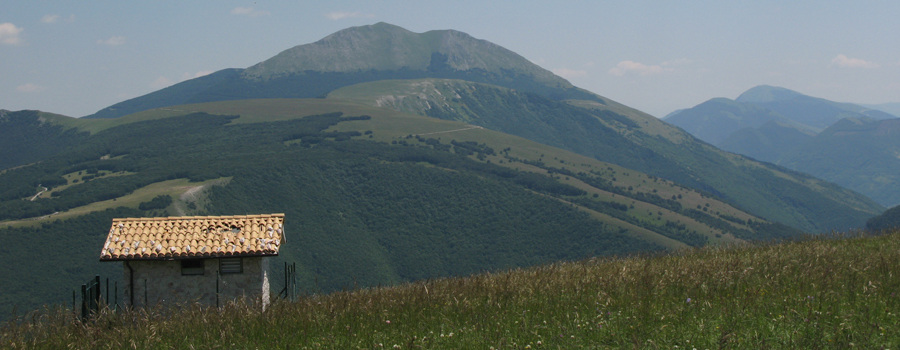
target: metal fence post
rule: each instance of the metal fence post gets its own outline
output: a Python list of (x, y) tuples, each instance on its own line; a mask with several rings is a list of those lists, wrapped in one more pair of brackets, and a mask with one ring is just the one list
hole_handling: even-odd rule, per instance
[(81, 284), (81, 294), (82, 298), (81, 309), (82, 310), (81, 314), (82, 319), (86, 318), (87, 314), (86, 293), (87, 289), (85, 284)]

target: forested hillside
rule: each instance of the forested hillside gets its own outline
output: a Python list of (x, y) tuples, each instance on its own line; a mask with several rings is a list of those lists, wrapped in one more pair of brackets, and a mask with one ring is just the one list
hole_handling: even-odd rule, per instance
[(12, 111), (0, 110), (0, 170), (35, 162), (62, 151), (74, 145), (87, 137), (87, 133), (82, 132), (48, 121), (49, 114), (36, 111)]

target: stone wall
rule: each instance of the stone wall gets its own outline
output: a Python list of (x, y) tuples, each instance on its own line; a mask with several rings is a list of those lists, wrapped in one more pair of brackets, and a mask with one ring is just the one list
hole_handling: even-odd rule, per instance
[(128, 264), (134, 272), (133, 286), (134, 290), (133, 306), (138, 307), (162, 305), (173, 305), (181, 303), (198, 303), (215, 306), (217, 302), (216, 286), (218, 280), (218, 300), (221, 305), (228, 301), (245, 297), (254, 299), (261, 298), (263, 305), (267, 305), (269, 300), (268, 259), (264, 257), (242, 257), (243, 272), (236, 274), (219, 274), (219, 259), (204, 259), (203, 275), (182, 275), (181, 260), (134, 260), (123, 262), (124, 280), (124, 304), (131, 303), (130, 271)]

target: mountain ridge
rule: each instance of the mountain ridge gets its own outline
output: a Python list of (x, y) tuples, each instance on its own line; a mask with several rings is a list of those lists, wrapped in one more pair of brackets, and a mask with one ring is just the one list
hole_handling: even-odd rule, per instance
[(84, 118), (115, 118), (149, 109), (184, 104), (260, 98), (317, 98), (339, 88), (365, 82), (390, 79), (450, 78), (481, 82), (540, 94), (555, 99), (585, 99), (607, 104), (606, 99), (576, 87), (563, 78), (500, 46), (455, 30), (437, 30), (419, 34), (394, 25), (381, 23), (344, 29), (313, 43), (295, 46), (246, 69), (232, 68), (222, 70), (112, 105)]

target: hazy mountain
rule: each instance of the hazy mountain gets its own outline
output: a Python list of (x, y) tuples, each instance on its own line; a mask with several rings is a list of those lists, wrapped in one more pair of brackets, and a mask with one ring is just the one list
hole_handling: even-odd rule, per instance
[(542, 68), (513, 52), (494, 44), (454, 30), (437, 30), (418, 34), (385, 22), (341, 30), (316, 42), (297, 46), (246, 69), (225, 69), (206, 76), (186, 81), (149, 94), (124, 101), (103, 109), (85, 118), (114, 118), (149, 109), (181, 104), (259, 98), (308, 98), (321, 97), (337, 88), (364, 82), (391, 79), (448, 78), (481, 82), (540, 94), (555, 99), (591, 99), (601, 102), (605, 100), (573, 86), (567, 81)]
[(789, 119), (782, 115), (763, 107), (748, 103), (743, 103), (724, 98), (714, 98), (689, 109), (685, 109), (674, 115), (665, 116), (664, 120), (687, 131), (696, 137), (716, 146), (736, 131), (746, 128), (756, 128), (772, 121), (784, 123), (790, 123)]
[(769, 109), (786, 117), (791, 122), (812, 127), (821, 131), (842, 118), (867, 116), (876, 119), (884, 119), (895, 118), (895, 116), (884, 112), (850, 103), (841, 103), (805, 95), (784, 88), (762, 85), (753, 88), (741, 94), (735, 101), (749, 103)]
[(896, 117), (882, 111), (849, 103), (840, 103), (809, 96), (784, 88), (762, 85), (749, 89), (734, 100), (723, 98), (713, 98), (692, 108), (681, 110), (666, 116), (664, 120), (684, 129), (693, 135), (714, 145), (718, 145), (737, 131), (744, 128), (757, 128), (771, 121), (775, 121), (785, 126), (790, 126), (805, 134), (819, 132), (841, 119), (851, 117), (868, 117), (876, 119), (888, 119)]
[(869, 118), (847, 118), (839, 121), (822, 132), (793, 148), (788, 149), (781, 157), (779, 164), (837, 183), (866, 195), (885, 206), (889, 207), (900, 204), (900, 131), (900, 119), (876, 120)]
[[(804, 95), (787, 89), (768, 86), (757, 86), (740, 95), (737, 100), (713, 99), (665, 120), (725, 150), (780, 165), (830, 181), (866, 195), (885, 206), (899, 204), (895, 173), (900, 165), (897, 156), (900, 149), (893, 140), (900, 139), (892, 126), (898, 120), (886, 112), (848, 103), (840, 103)], [(742, 128), (737, 128), (738, 121), (743, 122)]]
[(900, 117), (900, 103), (885, 103), (881, 104), (859, 104), (865, 107), (882, 111), (890, 114), (896, 116)]

